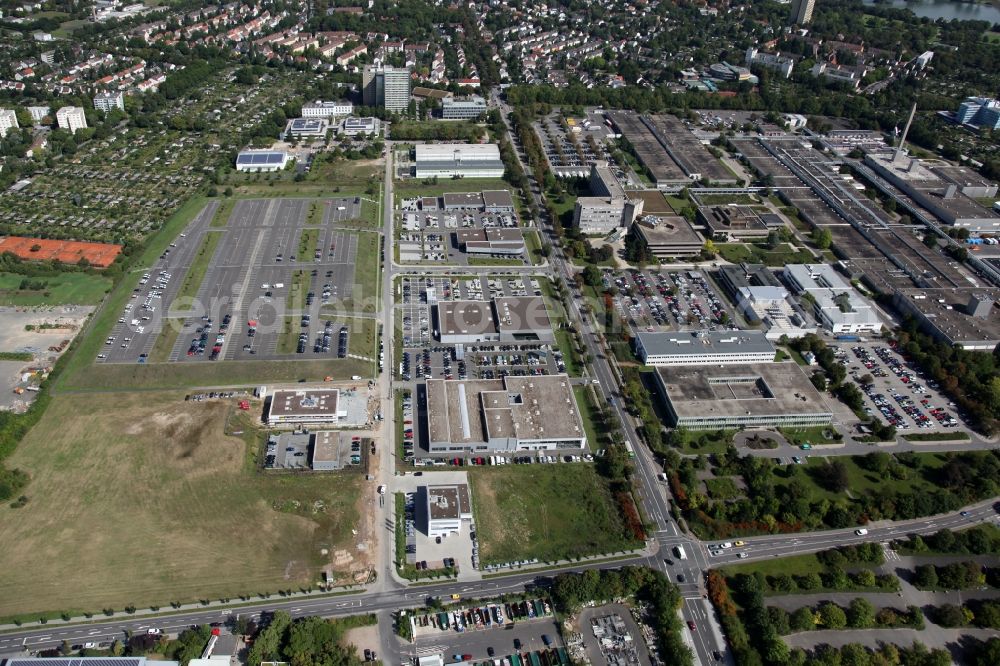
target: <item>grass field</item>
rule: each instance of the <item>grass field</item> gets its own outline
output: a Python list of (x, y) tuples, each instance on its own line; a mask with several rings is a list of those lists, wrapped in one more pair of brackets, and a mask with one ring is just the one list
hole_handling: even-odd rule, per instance
[(333, 197), (355, 195), (362, 195), (369, 187), (369, 183), (381, 180), (384, 169), (383, 160), (333, 161), (324, 160), (315, 164), (304, 181), (294, 181), (294, 172), (290, 171), (271, 174), (230, 174), (226, 182), (233, 187), (234, 193), (237, 197), (272, 197), (291, 196), (314, 197)]
[(12, 273), (0, 273), (0, 305), (14, 306), (61, 305), (67, 304), (82, 305), (95, 305), (101, 301), (112, 285), (112, 281), (106, 277), (79, 272), (66, 272), (53, 277), (26, 278), (33, 282), (41, 282), (46, 284), (43, 290), (18, 289), (26, 276)]
[(476, 525), (482, 558), (485, 563), (499, 563), (528, 558), (537, 558), (542, 561), (553, 561), (587, 555), (610, 553), (633, 547), (634, 543), (627, 535), (623, 524), (604, 483), (590, 464), (557, 464), (546, 465), (483, 467), (469, 474)]
[(582, 373), (579, 365), (572, 336), (569, 330), (561, 328), (555, 331), (555, 339), (558, 346), (563, 355), (563, 359), (566, 369), (567, 374), (572, 377), (578, 377)]
[[(806, 443), (813, 445), (829, 444), (841, 441), (842, 437), (832, 427), (826, 426), (812, 426), (814, 427), (796, 428), (779, 428), (779, 432), (794, 446), (799, 446)], [(832, 438), (827, 436), (832, 434)]]
[(350, 548), (362, 477), (356, 474), (321, 475), (262, 475), (254, 471), (249, 443), (257, 439), (246, 416), (237, 417), (233, 425), (248, 432), (246, 440), (225, 435), (224, 426), (234, 407), (220, 402), (184, 403), (182, 393), (55, 395), (47, 412), (11, 458), (11, 464), (31, 473), (28, 504), (19, 509), (0, 506), (0, 568), (0, 616), (47, 610), (80, 609), (99, 613), (102, 608), (165, 606), (170, 602), (213, 599), (309, 585), (318, 580), (322, 549)]
[(703, 431), (684, 430), (679, 442), (681, 453), (692, 454), (704, 454), (713, 453), (720, 454), (725, 452), (733, 441), (736, 431), (728, 429)]
[(166, 362), (181, 331), (181, 321), (166, 319), (150, 353), (148, 361), (152, 363)]
[(177, 296), (171, 304), (171, 310), (180, 311), (186, 311), (192, 309), (191, 301), (195, 298), (201, 286), (217, 247), (221, 241), (225, 232), (216, 231), (206, 233), (201, 245), (193, 261), (189, 267), (183, 283)]
[(588, 444), (591, 449), (595, 450), (600, 447), (601, 439), (600, 440), (596, 416), (595, 415), (597, 411), (592, 398), (592, 391), (591, 387), (583, 386), (574, 386), (573, 389), (588, 440)]
[(532, 229), (524, 231), (524, 237), (527, 250), (532, 263), (536, 265), (542, 264), (545, 258), (542, 255), (542, 244), (538, 232)]

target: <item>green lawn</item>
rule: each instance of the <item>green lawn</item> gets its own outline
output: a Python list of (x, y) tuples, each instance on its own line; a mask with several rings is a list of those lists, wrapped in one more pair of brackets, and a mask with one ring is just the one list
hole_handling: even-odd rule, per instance
[(164, 319), (163, 327), (157, 338), (153, 348), (150, 352), (148, 362), (153, 363), (158, 363), (167, 361), (172, 350), (181, 331), (182, 325), (182, 320), (172, 319)]
[(836, 443), (842, 441), (841, 436), (837, 433), (835, 429), (829, 426), (814, 426), (803, 428), (779, 428), (779, 432), (794, 446), (798, 446), (802, 444), (808, 443), (813, 446), (818, 445)]
[(503, 257), (499, 258), (485, 257), (467, 257), (468, 265), (473, 266), (522, 266), (526, 264), (522, 259), (513, 257)]
[(469, 475), (478, 538), (483, 563), (503, 563), (524, 558), (536, 558), (542, 561), (554, 561), (586, 555), (614, 553), (637, 545), (628, 535), (604, 480), (598, 476), (591, 464), (554, 464), (545, 465), (485, 467), (472, 470)]
[[(882, 477), (859, 466), (853, 457), (841, 456), (834, 459), (845, 465), (849, 481), (847, 487), (852, 495), (858, 497), (869, 492), (932, 492), (937, 490), (937, 484), (926, 479), (923, 474), (911, 474), (909, 479), (903, 480)], [(843, 493), (834, 493), (820, 486), (809, 472), (810, 467), (820, 464), (818, 456), (814, 455), (808, 458), (809, 465), (788, 465), (775, 469), (775, 474), (787, 482), (794, 478), (798, 478), (804, 482), (809, 489), (812, 501), (825, 499), (836, 500), (843, 498)], [(945, 463), (945, 457), (932, 453), (916, 454), (922, 461), (925, 469), (933, 470), (942, 467)]]
[(724, 259), (732, 263), (748, 262), (753, 263), (762, 263), (768, 266), (779, 267), (795, 263), (808, 263), (816, 260), (811, 252), (805, 249), (794, 251), (789, 244), (781, 244), (774, 250), (767, 250), (752, 244), (734, 243), (722, 243), (716, 245), (720, 255)]
[(431, 179), (408, 179), (394, 182), (393, 190), (398, 203), (398, 199), (421, 196), (438, 196), (452, 192), (475, 192), (487, 190), (505, 190), (512, 191), (511, 185), (502, 179), (492, 178), (461, 178), (459, 179), (439, 179), (435, 182)]
[(964, 431), (953, 431), (937, 432), (913, 433), (902, 434), (902, 438), (908, 441), (967, 441), (971, 438), (968, 433)]
[[(12, 273), (0, 273), (0, 305), (15, 306), (61, 305), (67, 304), (82, 305), (97, 305), (112, 287), (112, 280), (104, 276), (78, 272), (65, 272), (53, 277), (27, 278), (23, 275)], [(39, 290), (18, 288), (25, 279), (33, 283), (44, 282), (44, 288)]]
[(684, 429), (679, 436), (675, 434), (673, 438), (679, 438), (680, 451), (687, 454), (716, 453), (724, 453), (732, 442), (737, 430), (715, 430), (701, 431)]
[(545, 259), (542, 255), (542, 243), (536, 230), (524, 230), (524, 237), (527, 250), (532, 263), (536, 265), (542, 264)]
[(180, 312), (192, 310), (192, 302), (197, 294), (217, 248), (225, 233), (224, 231), (210, 231), (205, 234), (198, 252), (190, 266), (177, 296), (171, 305), (171, 310)]

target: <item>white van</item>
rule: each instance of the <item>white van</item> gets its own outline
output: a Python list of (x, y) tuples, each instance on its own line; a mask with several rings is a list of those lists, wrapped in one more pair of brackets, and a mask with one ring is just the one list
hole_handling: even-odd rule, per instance
[(686, 560), (687, 556), (684, 548), (680, 545), (674, 546), (674, 551), (677, 557), (681, 560)]
[(855, 529), (855, 534), (859, 536), (863, 536), (868, 534), (868, 530), (865, 528), (860, 528), (856, 530)]

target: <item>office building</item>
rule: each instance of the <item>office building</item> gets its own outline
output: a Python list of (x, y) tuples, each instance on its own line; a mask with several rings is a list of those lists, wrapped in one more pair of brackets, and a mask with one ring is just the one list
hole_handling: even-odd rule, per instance
[(381, 107), (391, 111), (399, 112), (407, 109), (410, 99), (410, 90), (411, 77), (409, 68), (398, 68), (376, 64), (365, 66), (363, 73), (362, 88), (364, 106)]
[(961, 123), (994, 130), (1000, 128), (1000, 101), (991, 98), (979, 97), (968, 97), (960, 104), (955, 116), (956, 121)]
[(689, 366), (658, 368), (654, 375), (660, 396), (665, 406), (670, 426), (699, 430), (818, 426), (831, 424), (833, 416), (822, 396), (796, 363), (774, 363), (695, 367)]
[(504, 171), (504, 167), (497, 144), (418, 144), (415, 148), (415, 166), (414, 177), (419, 178), (451, 178), (455, 177), (478, 178), (502, 178)]
[(298, 138), (324, 138), (328, 129), (328, 121), (323, 118), (307, 118), (303, 117), (289, 120), (284, 133), (283, 138), (293, 137)]
[(343, 116), (347, 116), (353, 113), (353, 104), (349, 101), (327, 101), (318, 100), (306, 103), (302, 107), (301, 116), (304, 118), (324, 118), (328, 119)]
[(320, 390), (278, 390), (273, 393), (267, 412), (266, 422), (271, 425), (336, 424), (342, 416), (347, 416), (339, 412), (339, 389), (322, 389)]
[(457, 380), (431, 379), (426, 382), (428, 447), (431, 453), (447, 454), (457, 452), (507, 452), (564, 449), (580, 450), (587, 446), (587, 439), (569, 377), (565, 375), (542, 375), (538, 376), (509, 376), (496, 380)]
[(485, 98), (475, 95), (466, 98), (447, 97), (442, 100), (442, 118), (447, 119), (474, 119), (485, 113), (487, 109)]
[(67, 130), (74, 134), (79, 129), (87, 128), (87, 124), (84, 109), (80, 107), (74, 107), (68, 106), (62, 108), (57, 111), (56, 116), (57, 126), (61, 129)]
[(93, 98), (94, 108), (105, 113), (109, 112), (113, 109), (124, 110), (125, 107), (123, 94), (120, 92), (103, 92), (98, 94)]
[(718, 365), (774, 362), (775, 348), (761, 331), (719, 331), (699, 330), (675, 332), (639, 332), (635, 339), (636, 353), (644, 364), (652, 366), (705, 365)]
[(808, 308), (810, 304), (815, 318), (823, 328), (835, 334), (877, 333), (882, 329), (882, 323), (872, 307), (829, 264), (793, 264), (785, 266), (784, 275), (790, 287), (798, 294), (804, 306)]
[(490, 228), (479, 229), (461, 229), (455, 232), (458, 247), (467, 254), (520, 256), (526, 251), (526, 247), (521, 230), (514, 228)]
[(629, 198), (606, 162), (598, 161), (591, 165), (589, 186), (592, 196), (580, 197), (576, 200), (574, 208), (574, 224), (585, 234), (607, 234), (618, 228), (627, 228), (643, 210), (643, 200)]
[(343, 465), (341, 458), (342, 444), (342, 438), (350, 439), (350, 432), (332, 431), (325, 430), (311, 433), (312, 469), (316, 471), (335, 471), (341, 469)]
[(428, 536), (432, 538), (443, 537), (460, 533), (463, 522), (470, 524), (473, 518), (469, 489), (467, 484), (429, 486), (425, 487), (427, 515), (428, 520), (427, 531)]
[(805, 25), (811, 22), (815, 4), (815, 0), (792, 0), (791, 17), (791, 21), (793, 25)]
[(640, 218), (631, 228), (631, 233), (637, 234), (641, 240), (655, 257), (659, 259), (670, 259), (680, 257), (692, 257), (698, 255), (704, 247), (704, 240), (698, 232), (682, 216), (656, 216), (651, 215)]
[(9, 130), (19, 128), (19, 126), (15, 111), (7, 109), (0, 109), (0, 137), (5, 137)]
[(236, 162), (236, 171), (260, 172), (279, 171), (286, 168), (291, 158), (287, 153), (279, 151), (261, 150), (243, 150), (238, 155)]
[(379, 119), (374, 117), (355, 117), (351, 116), (344, 119), (340, 125), (340, 132), (348, 136), (369, 135), (378, 135), (381, 127)]
[(786, 78), (790, 78), (792, 72), (794, 68), (794, 60), (785, 56), (759, 51), (757, 48), (751, 47), (746, 50), (745, 61), (746, 66), (760, 66), (778, 72)]

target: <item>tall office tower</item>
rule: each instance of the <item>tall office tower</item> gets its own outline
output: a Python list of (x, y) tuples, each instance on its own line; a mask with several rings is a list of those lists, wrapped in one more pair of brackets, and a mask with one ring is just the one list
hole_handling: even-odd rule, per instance
[(376, 65), (366, 65), (363, 74), (363, 102), (365, 106), (380, 106), (390, 111), (405, 111), (410, 101), (410, 69)]

